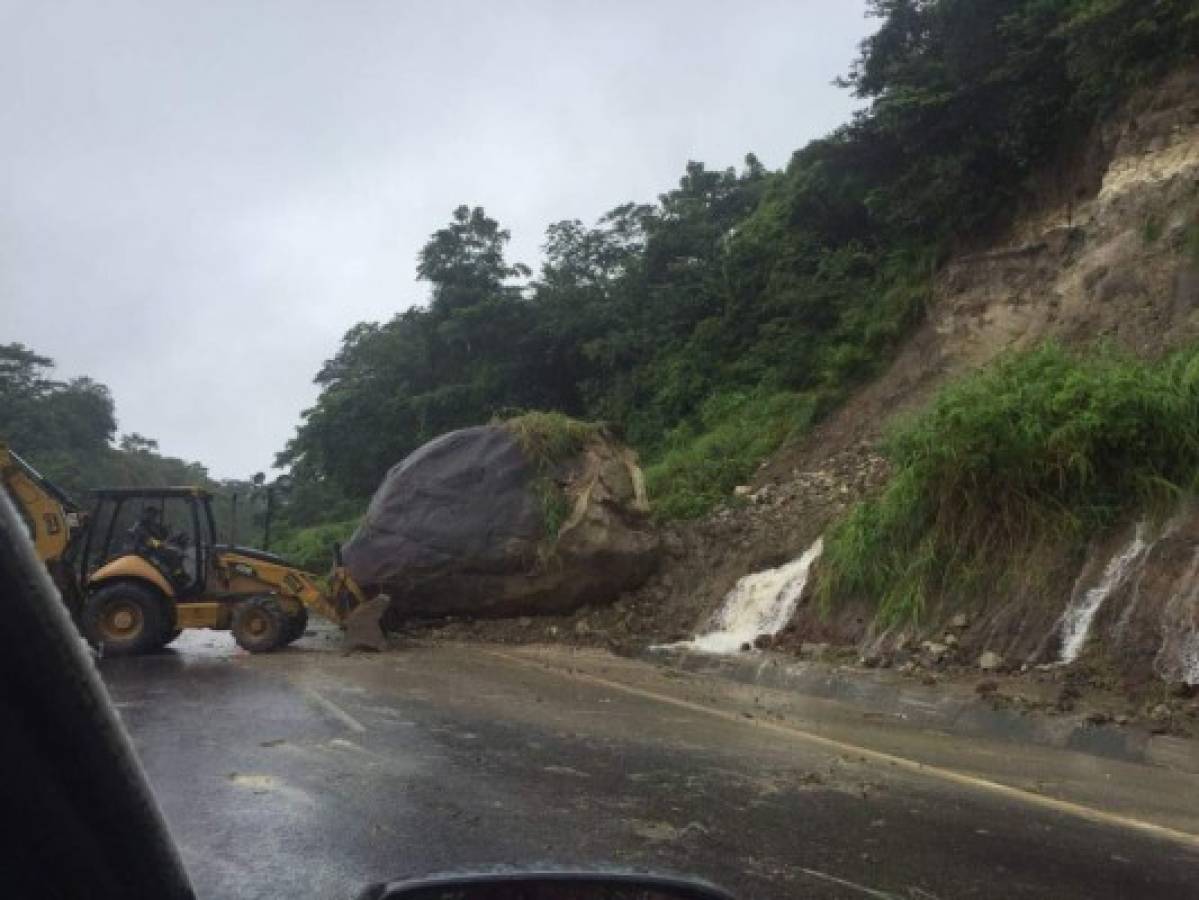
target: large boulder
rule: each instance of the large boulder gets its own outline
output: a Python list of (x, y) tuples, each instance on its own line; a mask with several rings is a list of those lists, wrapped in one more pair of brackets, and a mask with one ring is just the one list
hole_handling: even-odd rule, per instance
[(528, 435), (506, 423), (457, 430), (429, 442), (392, 468), (373, 497), (363, 522), (343, 550), (349, 573), (369, 592), (387, 592), (393, 599), (390, 621), (405, 617), (526, 615), (570, 612), (584, 605), (604, 603), (647, 579), (657, 561), (659, 541), (650, 524), (642, 474), (634, 454), (600, 428), (588, 428), (576, 442), (548, 458), (529, 445)]

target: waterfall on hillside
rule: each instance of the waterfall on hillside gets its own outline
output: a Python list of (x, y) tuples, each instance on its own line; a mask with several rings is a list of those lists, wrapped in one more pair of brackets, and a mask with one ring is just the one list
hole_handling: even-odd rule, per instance
[(803, 555), (785, 565), (742, 577), (726, 596), (711, 623), (710, 630), (694, 639), (673, 646), (717, 654), (736, 653), (759, 636), (776, 634), (788, 623), (805, 588), (811, 567), (824, 548), (822, 539), (818, 539)]
[(1086, 643), (1093, 620), (1106, 599), (1123, 584), (1148, 547), (1145, 539), (1146, 527), (1144, 523), (1138, 523), (1132, 540), (1119, 551), (1108, 563), (1098, 584), (1082, 592), (1077, 589), (1059, 623), (1061, 642), (1060, 663), (1069, 664), (1076, 660)]

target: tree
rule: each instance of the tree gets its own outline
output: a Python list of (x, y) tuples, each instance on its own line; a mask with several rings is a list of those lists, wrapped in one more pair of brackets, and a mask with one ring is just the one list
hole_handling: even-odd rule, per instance
[(118, 445), (121, 450), (128, 453), (141, 453), (145, 454), (157, 452), (159, 446), (157, 440), (147, 438), (135, 432), (122, 435)]
[(297, 478), (296, 503), (327, 491), (305, 490), (304, 482), (314, 485), (327, 478), (350, 496), (368, 496), (389, 466), (421, 444), (444, 431), (484, 421), (506, 406), (543, 403), (554, 382), (530, 336), (535, 331), (533, 307), (513, 280), (531, 274), (526, 266), (506, 262), (504, 251), (511, 235), (481, 208), (461, 206), (453, 211), (450, 224), (434, 233), (419, 255), (417, 274), (432, 285), (430, 305), (407, 310), (386, 323), (361, 323), (348, 331), (336, 356), (323, 365), (316, 379), (322, 390), (315, 405), (304, 413), (300, 427), (276, 462), (293, 468)]
[(461, 205), (453, 211), (450, 224), (434, 233), (419, 253), (417, 271), (418, 277), (431, 283), (433, 289), (432, 312), (436, 315), (447, 315), (456, 310), (508, 292), (504, 285), (511, 278), (529, 276), (530, 270), (522, 264), (508, 265), (504, 258), (504, 249), (510, 238), (510, 233), (488, 216), (482, 208)]
[(31, 458), (47, 452), (96, 453), (105, 448), (115, 432), (114, 404), (106, 387), (86, 377), (62, 382), (49, 377), (54, 361), (18, 344), (0, 345), (0, 437)]

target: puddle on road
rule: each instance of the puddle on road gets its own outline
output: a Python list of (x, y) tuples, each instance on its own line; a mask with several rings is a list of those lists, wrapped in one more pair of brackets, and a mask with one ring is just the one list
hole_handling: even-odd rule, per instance
[(310, 805), (314, 802), (312, 796), (300, 789), (288, 784), (276, 776), (260, 773), (247, 773), (231, 772), (226, 777), (233, 785), (247, 790), (253, 795), (268, 795), (303, 805)]
[(651, 821), (634, 819), (627, 821), (631, 831), (639, 837), (652, 842), (670, 842), (694, 835), (706, 834), (709, 830), (698, 822), (690, 822), (684, 826), (677, 827), (668, 822), (660, 821)]
[(233, 784), (248, 788), (257, 793), (265, 793), (277, 790), (280, 785), (279, 780), (273, 776), (262, 774), (230, 773), (228, 777)]

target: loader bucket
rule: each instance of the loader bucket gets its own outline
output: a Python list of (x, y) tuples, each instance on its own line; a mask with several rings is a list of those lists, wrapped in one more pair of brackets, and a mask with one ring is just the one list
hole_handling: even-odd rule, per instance
[(391, 600), (387, 594), (381, 594), (361, 604), (346, 616), (344, 621), (346, 646), (352, 649), (380, 651), (387, 649), (387, 641), (379, 621), (390, 606)]

